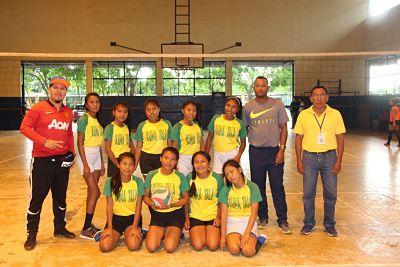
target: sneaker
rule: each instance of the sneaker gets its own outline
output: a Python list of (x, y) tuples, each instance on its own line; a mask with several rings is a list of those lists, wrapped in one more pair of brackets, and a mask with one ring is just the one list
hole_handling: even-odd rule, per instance
[(100, 229), (93, 224), (91, 224), (91, 227), (94, 231), (96, 233), (102, 230), (103, 229)]
[(257, 243), (258, 243), (262, 245), (267, 241), (267, 235), (263, 234), (260, 234), (257, 238)]
[(266, 219), (258, 219), (257, 224), (259, 229), (265, 229), (268, 222)]
[(315, 227), (313, 226), (308, 225), (304, 225), (301, 230), (300, 233), (303, 235), (308, 235), (315, 230)]
[(84, 230), (83, 229), (80, 233), (80, 237), (84, 239), (94, 240), (93, 239), (94, 235), (98, 232), (100, 231), (98, 230), (97, 230), (93, 227), (89, 227), (88, 229)]
[(24, 244), (24, 246), (25, 250), (29, 251), (33, 249), (34, 249), (34, 248), (36, 244), (36, 238), (37, 234), (35, 233), (29, 233), (27, 238)]
[(180, 236), (180, 240), (183, 241), (185, 241), (185, 235), (183, 231), (182, 231)]
[(142, 232), (142, 238), (143, 240), (146, 239), (146, 238), (148, 231), (147, 229), (142, 229), (141, 234)]
[(267, 236), (264, 234), (262, 234), (257, 237), (256, 249), (256, 253), (257, 253), (267, 240)]
[(76, 237), (75, 234), (69, 231), (64, 227), (65, 228), (57, 229), (59, 230), (54, 230), (54, 237), (62, 237), (70, 239), (72, 239)]
[(93, 238), (95, 242), (99, 242), (101, 238), (101, 236), (103, 232), (103, 230), (99, 230), (101, 231), (96, 232), (93, 237)]
[(292, 230), (287, 222), (285, 222), (280, 224), (279, 223), (279, 227), (284, 234), (292, 234)]
[(338, 233), (334, 226), (329, 226), (325, 228), (325, 232), (329, 235), (327, 236), (333, 237), (337, 237), (338, 235)]

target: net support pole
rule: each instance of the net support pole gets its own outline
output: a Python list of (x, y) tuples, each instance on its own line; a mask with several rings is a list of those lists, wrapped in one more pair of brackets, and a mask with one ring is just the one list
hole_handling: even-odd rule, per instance
[(85, 61), (86, 79), (86, 94), (92, 92), (93, 90), (93, 83), (92, 66), (92, 60), (88, 59), (86, 60)]
[(232, 60), (231, 58), (227, 58), (226, 61), (226, 77), (225, 88), (226, 96), (231, 96), (232, 94)]

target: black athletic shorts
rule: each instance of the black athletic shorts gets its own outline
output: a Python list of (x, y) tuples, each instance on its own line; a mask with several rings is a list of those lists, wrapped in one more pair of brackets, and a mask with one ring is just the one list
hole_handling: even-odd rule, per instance
[(151, 216), (150, 227), (151, 225), (163, 227), (171, 226), (175, 226), (181, 229), (182, 231), (185, 221), (184, 207), (181, 208), (167, 213), (155, 211), (151, 208), (149, 208)]
[[(128, 227), (132, 225), (134, 221), (134, 214), (127, 216), (122, 216), (113, 214), (112, 222), (113, 226), (113, 229), (120, 233), (122, 235), (126, 229)], [(138, 225), (139, 228), (142, 228), (142, 218), (140, 218)]]
[(197, 226), (207, 226), (211, 225), (212, 226), (214, 222), (214, 220), (204, 221), (194, 218), (190, 218), (190, 226), (191, 228)]
[(150, 154), (143, 151), (142, 150), (140, 157), (140, 165), (141, 173), (145, 175), (146, 175), (151, 171), (157, 169), (161, 167), (160, 156), (162, 154)]

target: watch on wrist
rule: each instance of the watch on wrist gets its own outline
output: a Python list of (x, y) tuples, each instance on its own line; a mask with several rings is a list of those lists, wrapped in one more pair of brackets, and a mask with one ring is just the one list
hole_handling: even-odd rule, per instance
[(280, 147), (283, 151), (284, 150), (286, 149), (286, 145), (282, 144), (281, 143)]

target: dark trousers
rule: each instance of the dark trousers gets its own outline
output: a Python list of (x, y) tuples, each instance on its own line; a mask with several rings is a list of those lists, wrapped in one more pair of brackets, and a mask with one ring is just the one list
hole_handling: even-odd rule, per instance
[(249, 150), (249, 154), (251, 178), (252, 181), (257, 184), (260, 190), (262, 198), (262, 202), (259, 203), (258, 216), (260, 219), (264, 219), (268, 221), (268, 206), (266, 192), (266, 177), (268, 173), (269, 182), (276, 214), (278, 218), (277, 220), (278, 224), (287, 222), (287, 208), (286, 197), (283, 183), (284, 163), (276, 165), (275, 162), (276, 155), (279, 149), (278, 147), (255, 147), (250, 144)]
[(32, 159), (32, 171), (29, 178), (31, 190), (31, 196), (27, 212), (27, 229), (28, 233), (37, 233), (39, 224), (42, 205), (50, 189), (51, 190), (53, 203), (54, 225), (55, 230), (64, 228), (66, 224), (65, 218), (66, 210), (66, 194), (69, 176), (69, 167), (61, 167), (61, 160), (62, 156), (55, 156), (51, 157), (36, 157)]

